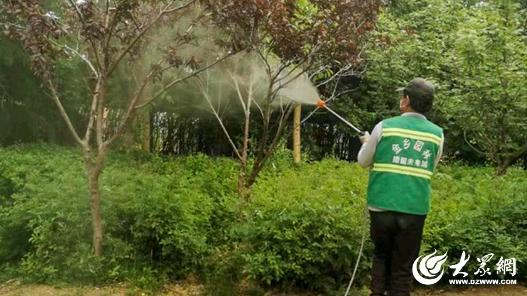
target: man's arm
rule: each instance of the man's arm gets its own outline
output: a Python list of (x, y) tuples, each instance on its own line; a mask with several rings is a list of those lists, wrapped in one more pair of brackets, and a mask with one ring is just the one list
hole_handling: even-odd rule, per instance
[(374, 128), (371, 135), (366, 134), (365, 136), (361, 137), (362, 146), (358, 154), (358, 162), (362, 167), (366, 168), (372, 166), (377, 145), (381, 137), (382, 133), (382, 120)]
[(434, 170), (436, 169), (439, 162), (441, 158), (443, 153), (444, 143), (444, 134), (441, 139), (440, 145), (439, 146), (438, 153), (436, 157), (434, 166)]

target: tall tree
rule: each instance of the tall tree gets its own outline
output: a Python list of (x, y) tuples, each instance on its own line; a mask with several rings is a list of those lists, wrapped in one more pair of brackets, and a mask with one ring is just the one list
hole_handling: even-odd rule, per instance
[(368, 70), (365, 76), (364, 90), (370, 99), (366, 104), (372, 111), (386, 116), (398, 110), (395, 89), (416, 76), (426, 77), (437, 83), (436, 111), (429, 115), (445, 127), (447, 148), (450, 153), (462, 153), (464, 158), (488, 160), (496, 166), (496, 173), (501, 174), (526, 151), (526, 131), (524, 118), (527, 114), (525, 106), (527, 99), (523, 91), (526, 66), (524, 29), (525, 23), (525, 13), (515, 1), (498, 0), (471, 2), (432, 0), (418, 1), (411, 0), (395, 3), (381, 15), (375, 37), (377, 46), (368, 50)]
[[(205, 1), (214, 13), (214, 17), (219, 26), (228, 31), (235, 48), (248, 48), (253, 66), (234, 65), (228, 74), (230, 78), (243, 113), (243, 137), (238, 143), (223, 129), (233, 148), (240, 163), (238, 190), (243, 197), (248, 198), (252, 187), (257, 177), (275, 150), (283, 135), (294, 106), (291, 101), (284, 101), (280, 94), (281, 90), (307, 76), (326, 75), (319, 85), (325, 85), (333, 81), (338, 81), (342, 76), (349, 75), (362, 60), (362, 48), (367, 35), (374, 27), (381, 0), (337, 0), (333, 1), (317, 0), (221, 0), (217, 1)], [(251, 125), (254, 118), (255, 113), (261, 125), (260, 133), (255, 136), (252, 132)], [(214, 104), (210, 105), (221, 125), (222, 120)], [(211, 102), (211, 93), (203, 92), (207, 101)], [(208, 90), (207, 79), (204, 79), (202, 90)], [(265, 87), (258, 87), (263, 80)], [(254, 71), (254, 67), (264, 69)], [(250, 151), (255, 151), (252, 158)]]
[[(8, 36), (20, 42), (30, 56), (32, 68), (40, 78), (66, 124), (69, 131), (83, 154), (88, 181), (93, 231), (93, 242), (94, 254), (99, 257), (102, 253), (103, 231), (101, 213), (101, 188), (99, 179), (104, 168), (109, 149), (124, 132), (135, 117), (138, 109), (147, 105), (173, 86), (194, 76), (221, 61), (228, 55), (214, 56), (210, 62), (199, 62), (190, 55), (182, 54), (183, 49), (195, 41), (193, 37), (195, 25), (209, 21), (196, 0), (181, 1), (177, 0), (144, 1), (134, 0), (72, 0), (56, 2), (46, 5), (46, 1), (32, 0), (5, 0), (0, 8), (0, 20)], [(80, 61), (85, 64), (84, 71), (69, 74), (87, 78), (89, 100), (85, 103), (86, 123), (82, 130), (76, 128), (68, 111), (64, 106), (64, 89), (61, 85), (64, 79), (56, 69), (57, 62), (64, 59)], [(112, 82), (120, 72), (126, 71), (133, 81), (126, 91), (111, 93)], [(161, 42), (159, 36), (170, 36)], [(167, 79), (166, 73), (173, 73)], [(158, 48), (157, 54), (151, 54)]]
[(527, 98), (525, 76), (527, 72), (527, 45), (521, 28), (525, 19), (519, 5), (509, 1), (490, 1), (486, 5), (471, 9), (470, 16), (456, 35), (456, 45), (450, 57), (455, 70), (453, 77), (455, 87), (451, 92), (452, 113), (458, 120), (463, 122), (466, 141), (476, 151), (483, 154), (496, 165), (496, 174), (503, 175), (509, 166), (527, 152)]

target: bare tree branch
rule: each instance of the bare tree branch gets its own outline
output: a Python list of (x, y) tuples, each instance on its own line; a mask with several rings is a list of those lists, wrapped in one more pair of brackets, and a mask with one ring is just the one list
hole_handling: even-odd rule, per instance
[(75, 140), (79, 145), (83, 147), (85, 146), (85, 142), (81, 140), (78, 133), (72, 123), (64, 107), (63, 106), (59, 97), (56, 89), (54, 85), (51, 81), (47, 82), (49, 88), (51, 92), (51, 96), (53, 100), (57, 106), (61, 115), (65, 121), (68, 128), (73, 136)]
[(230, 75), (232, 80), (233, 80), (240, 104), (241, 104), (244, 111), (245, 112), (247, 112), (248, 107), (246, 105), (243, 99), (243, 95), (242, 95), (239, 83), (235, 76), (230, 72), (229, 71), (229, 75)]
[[(174, 8), (170, 9), (167, 10), (166, 13), (171, 13), (179, 11), (184, 9), (188, 7), (197, 1), (195, 0), (191, 0), (186, 3)], [(172, 5), (171, 3), (170, 5)]]
[(98, 78), (100, 74), (99, 73), (91, 62), (85, 55), (81, 54), (76, 50), (72, 48), (67, 45), (64, 45), (64, 48), (77, 56), (86, 63), (96, 78)]
[(143, 37), (149, 30), (153, 28), (153, 26), (159, 22), (159, 21), (164, 15), (178, 11), (188, 7), (197, 0), (192, 0), (178, 7), (170, 8), (176, 1), (171, 1), (154, 19), (154, 20), (149, 23), (140, 33), (136, 35), (133, 41), (129, 43), (127, 47), (120, 53), (118, 57), (115, 61), (109, 68), (107, 75), (110, 76), (112, 72), (116, 69), (123, 59), (132, 49)]
[(131, 118), (132, 113), (136, 110), (136, 105), (138, 101), (142, 95), (146, 87), (151, 80), (152, 72), (143, 80), (143, 82), (140, 87), (135, 96), (131, 99), (126, 112), (123, 116), (117, 130), (109, 139), (102, 143), (102, 147), (106, 146), (110, 146), (124, 131), (126, 129), (127, 125)]
[(172, 87), (178, 84), (191, 78), (196, 76), (228, 58), (233, 55), (235, 53), (231, 53), (227, 55), (217, 59), (217, 60), (199, 69), (192, 72), (192, 74), (186, 76), (181, 78), (176, 79), (166, 85), (158, 92), (153, 96), (135, 107), (137, 109), (144, 107), (148, 105), (153, 101), (162, 95)]
[(81, 22), (81, 23), (85, 25), (85, 21), (83, 16), (79, 8), (73, 0), (67, 0), (74, 9), (78, 17)]
[(205, 99), (209, 105), (222, 130), (236, 155), (240, 161), (243, 161), (243, 159), (238, 149), (238, 148), (231, 137), (224, 124), (216, 109), (214, 107), (207, 91), (203, 89), (203, 86), (201, 89), (203, 95)]
[(260, 105), (257, 101), (258, 100), (254, 100), (254, 103), (262, 117), (263, 118), (265, 117), (263, 111), (263, 110)]
[[(75, 11), (79, 19), (83, 26), (86, 26), (86, 22), (79, 8), (73, 0), (68, 0), (68, 1)], [(102, 65), (100, 61), (99, 53), (96, 46), (92, 40), (88, 40), (88, 42), (90, 45), (96, 60), (98, 68), (101, 69), (102, 69)]]
[(317, 88), (325, 85), (329, 83), (338, 77), (340, 79), (343, 73), (351, 69), (353, 65), (349, 64), (338, 70), (337, 73), (336, 73), (329, 78), (320, 83), (316, 85)]
[[(99, 94), (97, 91), (92, 97), (92, 101), (89, 114), (89, 121), (86, 130), (84, 141), (89, 144), (94, 123), (97, 110), (97, 106), (99, 101), (98, 98), (99, 98)], [(100, 78), (98, 78), (97, 85), (101, 84), (100, 83)]]
[(321, 67), (317, 70), (313, 72), (313, 73), (309, 75), (310, 80), (311, 80), (317, 75), (330, 68), (329, 65), (325, 65)]
[(463, 132), (464, 139), (466, 144), (473, 150), (479, 154), (483, 155), (487, 155), (485, 153), (478, 149), (473, 145), (470, 142), (467, 137), (467, 133), (465, 129)]
[(104, 139), (104, 128), (103, 123), (104, 117), (103, 117), (105, 105), (105, 96), (106, 98), (105, 91), (105, 77), (101, 78), (103, 79), (98, 79), (94, 94), (94, 98), (93, 98), (96, 103), (97, 108), (96, 109), (96, 136), (97, 146), (99, 150), (102, 148)]

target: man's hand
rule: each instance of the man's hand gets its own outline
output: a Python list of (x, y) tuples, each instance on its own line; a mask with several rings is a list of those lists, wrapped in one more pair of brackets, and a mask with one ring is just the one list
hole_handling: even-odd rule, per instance
[(368, 142), (370, 138), (370, 133), (366, 131), (363, 135), (359, 137), (361, 144), (364, 144)]

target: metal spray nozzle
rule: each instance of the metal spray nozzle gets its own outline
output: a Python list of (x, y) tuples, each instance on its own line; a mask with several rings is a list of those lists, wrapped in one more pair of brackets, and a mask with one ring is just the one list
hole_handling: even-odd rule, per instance
[(316, 105), (319, 109), (325, 109), (326, 107), (326, 102), (320, 99), (318, 99)]

